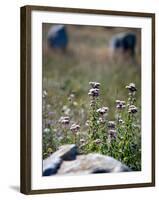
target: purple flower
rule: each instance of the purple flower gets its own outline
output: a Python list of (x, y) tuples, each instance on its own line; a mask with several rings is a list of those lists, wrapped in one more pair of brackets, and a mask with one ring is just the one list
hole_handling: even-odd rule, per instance
[(98, 109), (97, 108), (97, 113), (100, 113), (98, 114), (103, 115), (108, 112), (109, 108), (107, 107), (103, 107)]
[(112, 139), (116, 139), (117, 135), (117, 134), (116, 130), (112, 129), (111, 128), (108, 132), (110, 140), (111, 139), (112, 141)]
[(107, 121), (104, 119), (103, 118), (103, 117), (99, 117), (99, 120), (96, 122), (99, 124), (103, 124)]
[(113, 121), (109, 121), (108, 124), (108, 128), (113, 129), (115, 129), (115, 122)]
[(67, 116), (64, 117), (63, 115), (59, 120), (59, 124), (60, 123), (64, 125), (68, 125), (70, 121), (70, 118)]
[(138, 108), (136, 106), (132, 105), (130, 105), (128, 111), (130, 113), (134, 114), (138, 112)]
[(126, 101), (116, 100), (116, 108), (120, 110), (125, 108), (126, 107), (125, 102)]
[(125, 87), (132, 93), (136, 91), (137, 91), (137, 89), (134, 83), (131, 83)]
[(88, 95), (94, 97), (98, 97), (99, 95), (99, 89), (97, 88), (91, 88), (89, 91)]
[(54, 115), (54, 112), (50, 111), (51, 112), (48, 112), (49, 117), (50, 116)]
[(78, 124), (72, 124), (72, 127), (71, 125), (70, 129), (73, 133), (77, 133), (79, 131), (80, 127)]
[(100, 83), (98, 82), (89, 82), (89, 85), (93, 88), (99, 88), (100, 87)]

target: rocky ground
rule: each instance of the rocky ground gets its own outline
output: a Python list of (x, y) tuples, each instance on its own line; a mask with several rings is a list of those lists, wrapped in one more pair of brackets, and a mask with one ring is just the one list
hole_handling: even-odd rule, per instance
[(89, 174), (100, 173), (121, 172), (127, 172), (132, 170), (123, 164), (115, 159), (111, 157), (96, 153), (92, 153), (85, 155), (79, 155), (78, 152), (77, 146), (74, 144), (69, 144), (61, 146), (56, 152), (55, 152), (47, 158), (43, 160), (43, 176), (60, 175), (72, 175)]

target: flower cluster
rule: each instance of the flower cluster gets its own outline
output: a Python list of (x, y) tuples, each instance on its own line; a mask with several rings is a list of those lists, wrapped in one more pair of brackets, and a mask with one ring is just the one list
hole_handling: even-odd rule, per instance
[(108, 124), (108, 128), (113, 129), (115, 129), (115, 122), (113, 121), (109, 121)]
[(104, 107), (97, 109), (97, 113), (98, 113), (102, 116), (108, 112), (109, 108), (107, 107)]
[(115, 123), (114, 121), (109, 121), (108, 124), (108, 129), (109, 127), (108, 134), (108, 140), (110, 141), (116, 139), (117, 133), (115, 129), (116, 124)]
[(99, 95), (99, 89), (97, 88), (91, 88), (89, 91), (88, 95), (92, 97), (98, 97)]
[(108, 107), (103, 107), (98, 109), (95, 111), (99, 114), (99, 118), (97, 122), (99, 124), (104, 124), (106, 121), (105, 117), (108, 113), (109, 109)]
[(101, 139), (97, 139), (93, 141), (95, 142), (94, 143), (97, 145), (101, 144), (102, 143)]
[(74, 143), (78, 142), (77, 141), (77, 135), (80, 128), (80, 125), (76, 124), (72, 124), (72, 127), (71, 125), (70, 129), (73, 134)]
[(137, 91), (137, 89), (134, 83), (130, 83), (130, 84), (125, 87), (129, 90), (130, 93), (133, 93)]
[(128, 111), (130, 113), (134, 114), (138, 112), (138, 108), (134, 105), (130, 105)]
[(88, 93), (89, 96), (94, 97), (98, 97), (99, 95), (99, 93), (100, 89), (99, 91), (100, 83), (96, 82), (89, 82), (89, 84), (91, 87)]
[(109, 141), (116, 139), (117, 135), (117, 133), (115, 129), (110, 129), (109, 131), (108, 129)]
[(61, 118), (60, 116), (59, 123), (61, 123), (63, 125), (68, 125), (70, 122), (70, 117), (68, 116), (62, 116)]
[(120, 117), (118, 120), (119, 125), (120, 124), (124, 124), (124, 122)]
[(126, 101), (116, 100), (116, 108), (119, 110), (121, 110), (125, 108), (126, 107), (125, 102)]
[(89, 85), (93, 88), (99, 88), (100, 87), (100, 83), (98, 82), (89, 82)]
[(74, 134), (78, 132), (80, 128), (80, 125), (76, 124), (72, 124), (72, 127), (71, 125), (70, 130), (73, 132), (71, 133), (75, 133)]
[[(112, 109), (102, 105), (101, 102), (105, 102), (100, 98), (100, 83), (96, 82), (89, 82), (90, 87), (88, 93), (89, 97), (89, 101), (91, 104), (87, 113), (87, 104), (83, 106), (83, 102), (78, 104), (75, 100), (75, 94), (71, 93), (68, 96), (68, 104), (64, 105), (62, 103), (62, 109), (60, 108), (61, 113), (63, 113), (59, 120), (55, 121), (56, 114), (51, 103), (51, 95), (44, 91), (43, 92), (43, 96), (44, 100), (43, 103), (45, 107), (43, 114), (45, 117), (43, 121), (43, 138), (47, 141), (44, 145), (44, 156), (49, 155), (53, 152), (56, 151), (59, 146), (65, 144), (76, 144), (79, 150), (79, 154), (87, 154), (93, 152), (97, 152), (106, 155), (111, 156), (127, 165), (133, 169), (140, 169), (141, 142), (140, 131), (140, 120), (136, 114), (139, 110), (138, 104), (136, 97), (136, 93), (137, 89), (134, 83), (131, 83), (125, 87), (128, 89), (128, 98), (126, 101), (120, 100), (116, 100), (114, 104), (114, 108)], [(78, 110), (81, 104), (83, 107)], [(83, 123), (83, 127), (79, 126)], [(113, 102), (109, 102), (110, 104)], [(75, 121), (73, 120), (75, 117)]]

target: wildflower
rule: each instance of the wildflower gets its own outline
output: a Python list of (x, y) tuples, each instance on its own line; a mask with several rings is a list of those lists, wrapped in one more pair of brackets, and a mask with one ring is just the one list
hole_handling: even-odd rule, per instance
[(85, 141), (85, 139), (81, 138), (80, 141), (82, 143), (86, 142)]
[(61, 121), (61, 124), (68, 125), (69, 124), (69, 120), (65, 120), (65, 119)]
[(101, 117), (100, 117), (98, 121), (97, 119), (97, 123), (99, 124), (103, 124), (107, 121)]
[(94, 97), (98, 97), (99, 95), (99, 89), (97, 88), (91, 88), (89, 91), (88, 95)]
[(42, 131), (45, 133), (49, 133), (50, 131), (50, 129), (48, 128), (46, 128)]
[(132, 93), (136, 91), (137, 91), (137, 89), (134, 83), (131, 83), (125, 87), (128, 89), (129, 89), (130, 93)]
[(51, 112), (48, 112), (49, 117), (50, 116), (54, 115), (54, 112), (50, 111)]
[(98, 82), (89, 82), (89, 86), (90, 84), (92, 88), (99, 88), (100, 87), (100, 83)]
[(116, 108), (120, 110), (125, 108), (126, 107), (125, 102), (126, 101), (116, 100)]
[(97, 139), (93, 141), (95, 142), (94, 143), (97, 145), (101, 144), (102, 143), (101, 139)]
[(75, 97), (75, 95), (73, 93), (69, 95), (68, 100), (72, 102), (73, 102), (73, 101)]
[(98, 114), (103, 115), (108, 112), (109, 108), (108, 110), (108, 107), (104, 107), (97, 109), (97, 113), (100, 113)]
[(122, 119), (118, 119), (118, 121), (120, 124), (124, 124), (124, 121)]
[(111, 128), (108, 132), (110, 140), (111, 139), (116, 139), (117, 134), (116, 130), (112, 129)]
[(72, 127), (71, 125), (70, 129), (73, 133), (77, 133), (79, 131), (80, 127), (78, 124), (72, 124)]
[(138, 109), (136, 106), (132, 105), (130, 105), (128, 111), (128, 112), (133, 114), (137, 113)]
[(108, 124), (108, 128), (115, 129), (115, 122), (113, 121), (109, 121)]
[(63, 116), (59, 119), (59, 123), (60, 123), (64, 125), (68, 125), (70, 121), (70, 118), (67, 116), (63, 117)]

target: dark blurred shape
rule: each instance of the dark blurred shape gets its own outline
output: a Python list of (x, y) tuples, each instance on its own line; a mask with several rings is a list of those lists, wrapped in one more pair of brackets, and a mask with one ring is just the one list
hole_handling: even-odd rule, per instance
[(136, 39), (136, 34), (131, 32), (127, 32), (129, 33), (121, 33), (114, 36), (111, 41), (112, 55), (114, 59), (119, 58), (123, 59), (127, 59), (129, 58), (134, 59), (135, 57)]
[(68, 43), (68, 39), (67, 30), (65, 26), (63, 25), (54, 25), (49, 29), (48, 34), (48, 39), (47, 37), (48, 42), (48, 46), (53, 50), (55, 50), (63, 52), (63, 53), (66, 52), (67, 47)]

